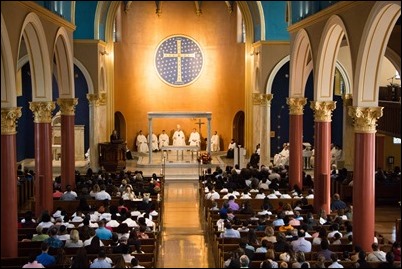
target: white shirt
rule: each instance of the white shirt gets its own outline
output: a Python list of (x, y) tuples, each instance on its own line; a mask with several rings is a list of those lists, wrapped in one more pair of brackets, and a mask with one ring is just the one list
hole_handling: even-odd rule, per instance
[(190, 135), (189, 140), (189, 142), (188, 140), (190, 146), (200, 146), (200, 142), (201, 142), (200, 138), (200, 134), (196, 131), (193, 131)]
[(211, 138), (211, 151), (219, 151), (220, 149), (219, 135), (218, 134), (214, 134)]
[(173, 139), (173, 145), (176, 146), (184, 146), (186, 145), (185, 140), (185, 136), (183, 131), (181, 130), (177, 130), (174, 132)]
[(169, 144), (169, 136), (165, 133), (163, 133), (159, 135), (159, 146), (160, 150), (163, 146), (168, 146)]
[[(158, 140), (156, 135), (154, 134), (152, 134), (151, 138), (152, 150), (156, 150), (160, 149), (158, 147)], [(149, 134), (147, 139), (148, 141), (149, 139)]]
[(101, 191), (95, 194), (95, 199), (98, 200), (103, 200), (108, 199), (106, 200), (111, 200), (111, 197), (109, 193), (108, 193), (104, 190)]
[(138, 152), (142, 152), (145, 153), (149, 151), (148, 142), (145, 136), (146, 135), (140, 134), (137, 136), (136, 143), (136, 144)]

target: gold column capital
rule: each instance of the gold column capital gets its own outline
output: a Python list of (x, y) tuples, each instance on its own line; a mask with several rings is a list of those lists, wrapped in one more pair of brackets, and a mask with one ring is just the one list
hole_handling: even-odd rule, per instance
[(253, 93), (252, 97), (253, 101), (253, 105), (270, 105), (270, 103), (273, 98), (273, 94), (267, 94), (257, 93)]
[(303, 115), (303, 109), (307, 102), (307, 98), (302, 97), (300, 98), (296, 98), (291, 97), (287, 98), (287, 103), (289, 106), (290, 115)]
[(22, 114), (22, 110), (21, 112), (22, 107), (14, 107), (10, 108), (1, 108), (1, 134), (4, 135), (12, 135), (17, 133), (16, 130), (17, 122), (18, 118), (20, 118)]
[(348, 109), (348, 113), (353, 119), (355, 132), (358, 133), (376, 133), (377, 120), (383, 116), (383, 107), (358, 107), (350, 106)]
[(106, 105), (106, 93), (104, 92), (102, 92), (98, 94), (87, 94), (86, 96), (89, 101), (90, 105), (97, 106)]
[(76, 98), (58, 98), (57, 103), (60, 107), (61, 114), (64, 115), (75, 115), (75, 107), (78, 103), (78, 99)]
[(343, 96), (342, 94), (343, 104), (346, 108), (347, 107), (352, 105), (353, 103), (353, 98), (352, 94), (344, 94)]
[(55, 108), (55, 102), (51, 101), (46, 101), (48, 102), (31, 102), (29, 103), (29, 107), (34, 114), (34, 122), (37, 123), (51, 123), (52, 117), (52, 112)]
[(314, 113), (315, 122), (331, 122), (332, 120), (332, 112), (336, 107), (336, 101), (310, 101), (310, 106), (313, 110), (315, 114)]

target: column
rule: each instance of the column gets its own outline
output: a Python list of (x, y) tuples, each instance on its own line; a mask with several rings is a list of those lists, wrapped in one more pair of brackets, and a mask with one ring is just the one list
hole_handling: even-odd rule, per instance
[[(252, 139), (252, 143), (253, 147), (251, 150), (250, 154), (254, 153), (256, 148), (256, 146), (258, 143), (262, 144), (263, 137), (262, 132), (262, 127), (263, 117), (262, 112), (263, 94), (259, 93), (254, 93), (252, 94), (253, 102), (253, 122)], [(260, 159), (260, 165), (261, 163), (261, 157)]]
[(148, 137), (149, 153), (149, 159), (148, 164), (151, 164), (152, 162), (152, 132), (153, 129), (152, 124), (152, 118), (148, 118)]
[(348, 114), (348, 107), (353, 105), (352, 104), (352, 94), (344, 94), (343, 97), (343, 116), (343, 143), (342, 152), (343, 150), (342, 156), (344, 163), (344, 167), (349, 171), (353, 171), (354, 157), (354, 152), (353, 154), (354, 146), (354, 139), (349, 139), (354, 136), (353, 120)]
[(325, 210), (327, 214), (330, 213), (330, 204), (331, 200), (330, 185), (330, 166), (331, 156), (330, 152), (331, 136), (331, 124), (332, 112), (336, 107), (336, 102), (332, 101), (311, 101), (311, 107), (314, 111), (315, 129), (314, 150), (315, 154), (314, 175), (314, 208), (317, 213), (321, 209)]
[(98, 110), (100, 106), (105, 106), (106, 102), (106, 93), (100, 93), (98, 94), (87, 94), (87, 98), (89, 101), (89, 125), (90, 131), (89, 129), (89, 134), (90, 140), (89, 138), (90, 155), (89, 159), (90, 161), (89, 166), (94, 172), (98, 172), (100, 170), (99, 163), (99, 156), (98, 143), (100, 142), (101, 132), (104, 132), (100, 124), (101, 118), (100, 114)]
[(208, 154), (211, 154), (211, 118), (207, 118), (208, 122), (207, 129), (207, 143), (206, 147)]
[[(259, 140), (254, 140), (256, 144), (260, 143), (260, 165), (264, 165), (268, 166), (270, 163), (271, 152), (270, 151), (270, 145), (271, 137), (270, 139), (271, 125), (271, 118), (270, 114), (271, 105), (271, 101), (273, 97), (273, 94), (255, 94), (254, 104), (259, 105), (259, 113), (255, 113), (254, 115), (259, 115), (260, 120), (261, 121), (254, 125), (256, 127), (261, 125), (259, 132)], [(254, 131), (257, 133), (257, 130)]]
[(358, 107), (350, 106), (348, 113), (354, 120), (355, 140), (355, 156), (353, 182), (353, 223), (360, 228), (353, 230), (353, 243), (362, 247), (366, 251), (371, 251), (371, 247), (375, 230), (375, 137), (377, 120), (383, 115), (383, 107)]
[(35, 215), (39, 216), (43, 210), (53, 211), (53, 198), (52, 159), (51, 136), (52, 130), (51, 126), (52, 112), (55, 108), (55, 103), (51, 101), (45, 102), (30, 102), (30, 108), (34, 115), (35, 163), (35, 178), (34, 187), (35, 209)]
[(16, 139), (16, 121), (22, 116), (21, 107), (15, 107), (11, 108), (1, 108), (1, 166), (1, 204), (4, 210), (1, 210), (1, 238), (1, 257), (18, 257), (18, 232), (17, 228), (18, 222), (17, 180), (17, 162)]
[(78, 102), (78, 98), (59, 98), (56, 103), (60, 106), (61, 116), (61, 167), (62, 189), (64, 190), (66, 185), (71, 185), (74, 190), (75, 186), (75, 145), (75, 123), (74, 125), (75, 117), (75, 107)]
[(290, 115), (289, 138), (290, 147), (289, 152), (289, 183), (291, 188), (297, 184), (302, 190), (303, 177), (302, 179), (303, 165), (303, 113), (303, 109), (307, 102), (307, 98), (287, 98), (287, 103), (289, 106)]

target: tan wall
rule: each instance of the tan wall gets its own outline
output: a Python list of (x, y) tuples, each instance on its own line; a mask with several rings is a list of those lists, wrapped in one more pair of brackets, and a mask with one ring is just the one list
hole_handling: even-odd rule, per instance
[[(225, 150), (232, 137), (232, 122), (237, 111), (244, 110), (245, 105), (244, 86), (244, 44), (236, 43), (236, 12), (229, 14), (225, 2), (202, 2), (202, 15), (196, 16), (194, 2), (164, 2), (161, 17), (156, 16), (154, 2), (133, 2), (128, 13), (122, 12), (122, 41), (115, 43), (114, 57), (115, 65), (115, 111), (120, 111), (126, 120), (127, 140), (128, 146), (133, 149), (134, 140), (141, 128), (146, 136), (148, 132), (148, 125), (147, 112), (191, 111), (212, 112), (212, 132), (217, 131), (221, 137), (221, 149)], [(203, 52), (204, 60), (204, 66), (201, 75), (193, 84), (183, 87), (173, 87), (166, 84), (158, 77), (154, 64), (154, 58), (157, 47), (162, 40), (171, 35), (182, 34), (192, 37), (199, 43)], [(153, 119), (154, 132), (158, 135), (164, 128), (171, 136), (178, 123), (182, 126), (187, 138), (193, 128), (199, 126), (195, 124), (197, 119), (184, 119)], [(207, 135), (207, 128), (206, 119), (202, 119), (201, 135), (204, 139)]]

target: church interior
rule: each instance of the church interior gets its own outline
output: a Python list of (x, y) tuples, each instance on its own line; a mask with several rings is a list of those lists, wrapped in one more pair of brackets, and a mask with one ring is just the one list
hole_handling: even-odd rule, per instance
[[(111, 196), (107, 209), (119, 206), (120, 198), (133, 216), (134, 207), (153, 205), (152, 209), (143, 210), (138, 214), (160, 213), (147, 218), (147, 239), (141, 238), (142, 250), (133, 249), (125, 265), (131, 267), (133, 262), (148, 268), (200, 268), (227, 267), (231, 259), (251, 268), (260, 266), (269, 256), (238, 254), (239, 240), (225, 239), (226, 227), (222, 232), (216, 224), (220, 215), (210, 209), (216, 201), (220, 211), (226, 203), (223, 190), (213, 201), (206, 198), (210, 184), (219, 192), (235, 177), (242, 182), (241, 192), (250, 189), (254, 179), (271, 181), (274, 171), (280, 171), (279, 188), (282, 193), (300, 189), (300, 198), (314, 192), (314, 198), (306, 200), (315, 219), (320, 221), (320, 212), (332, 224), (341, 214), (332, 207), (338, 193), (350, 219), (340, 222), (345, 235), (348, 223), (356, 227), (349, 245), (346, 236), (341, 238), (341, 245), (329, 248), (340, 255), (345, 249), (354, 254), (356, 245), (367, 253), (367, 261), (375, 269), (381, 262), (369, 259), (374, 239), (385, 253), (393, 253), (400, 268), (401, 84), (401, 1), (1, 1), (1, 92), (2, 97), (1, 160), (1, 263), (8, 268), (20, 268), (31, 261), (29, 256), (41, 254), (41, 245), (32, 240), (43, 215), (65, 210), (70, 219), (62, 223), (68, 231), (79, 229), (79, 223), (72, 221), (84, 189), (89, 193), (94, 185), (106, 185)], [(273, 215), (263, 219), (264, 225), (275, 227), (275, 237), (282, 232), (272, 224), (283, 213), (279, 203), (299, 204), (295, 197), (285, 198), (271, 199)], [(56, 263), (45, 267), (69, 267), (78, 252), (63, 246), (63, 255), (51, 247), (49, 252), (57, 259)], [(249, 225), (256, 234), (257, 242), (248, 242), (256, 249), (260, 247), (266, 230), (258, 226), (261, 218)], [(121, 255), (116, 255), (109, 239), (102, 240), (115, 268)], [(304, 254), (311, 267), (318, 263), (317, 253), (320, 249), (314, 246)], [(123, 199), (123, 180), (130, 180), (135, 198)], [(75, 201), (63, 201), (62, 196), (70, 185), (77, 195)], [(263, 199), (255, 199), (253, 193), (249, 201), (255, 212), (261, 211)], [(104, 201), (88, 196), (88, 205), (98, 209)], [(27, 212), (33, 213), (35, 225), (27, 227), (24, 217)], [(308, 230), (313, 235), (321, 227), (332, 229), (332, 225), (322, 223)], [(88, 258), (92, 261), (102, 252), (88, 249)], [(281, 266), (280, 251), (275, 250), (272, 260)], [(238, 217), (250, 222), (248, 214), (234, 210)], [(343, 267), (354, 267), (356, 262), (341, 260)], [(268, 184), (264, 196), (274, 191), (274, 187)], [(309, 210), (297, 209), (306, 218)], [(299, 232), (306, 221), (295, 225)], [(312, 179), (314, 185), (307, 185), (306, 177)], [(90, 225), (97, 225), (105, 220), (98, 219)], [(245, 201), (237, 196), (236, 202), (240, 205)], [(332, 263), (330, 259), (324, 262), (327, 267)]]

